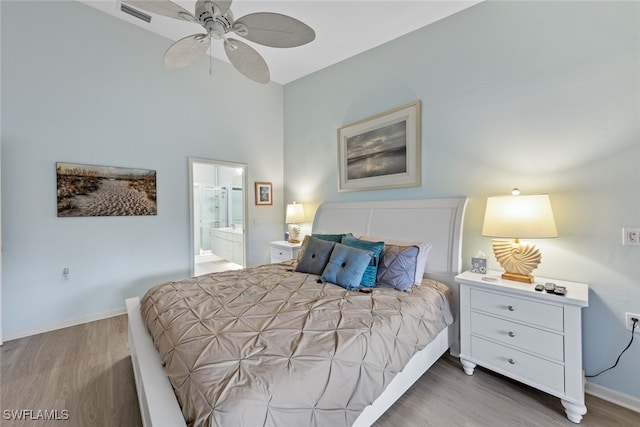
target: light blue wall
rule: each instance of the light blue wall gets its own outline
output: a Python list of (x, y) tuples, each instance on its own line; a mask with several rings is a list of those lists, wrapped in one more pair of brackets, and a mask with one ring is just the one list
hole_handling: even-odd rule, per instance
[[(588, 374), (610, 366), (631, 337), (623, 322), (625, 311), (640, 312), (640, 247), (621, 247), (621, 226), (640, 226), (640, 2), (505, 2), (485, 2), (408, 35), (285, 86), (285, 200), (304, 202), (308, 219), (313, 218), (313, 208), (324, 201), (432, 198), (465, 195), (469, 200), (464, 231), (463, 258), (465, 269), (478, 249), (491, 254), (491, 240), (480, 235), (486, 196), (508, 193), (516, 185), (526, 193), (549, 193), (555, 212), (560, 238), (536, 241), (544, 256), (537, 275), (590, 283), (590, 304), (583, 316), (584, 365)], [(422, 100), (422, 187), (416, 188), (338, 193), (336, 128), (417, 99)], [(634, 344), (616, 369), (591, 380), (640, 399), (640, 345)], [(498, 263), (491, 259), (490, 268), (499, 269)]]
[[(214, 77), (209, 75), (206, 58), (183, 70), (165, 71), (162, 57), (170, 41), (77, 2), (2, 2), (2, 241), (3, 245), (2, 296), (3, 329), (5, 337), (67, 321), (123, 308), (125, 297), (140, 295), (153, 284), (189, 275), (188, 157), (208, 158), (248, 164), (248, 181), (271, 181), (274, 185), (274, 207), (255, 207), (252, 188), (249, 193), (248, 265), (269, 262), (269, 241), (281, 238), (283, 165), (283, 87), (276, 84), (260, 85), (243, 77), (229, 65), (216, 60)], [(158, 216), (143, 217), (57, 218), (55, 161), (153, 169), (157, 170)], [(62, 268), (70, 267), (71, 281), (61, 281)]]
[[(479, 248), (490, 254), (490, 239), (479, 236), (486, 196), (504, 193), (517, 184), (527, 193), (548, 192), (551, 196), (561, 237), (537, 242), (545, 254), (538, 275), (588, 282), (591, 286), (590, 307), (584, 311), (584, 357), (586, 371), (592, 372), (611, 365), (630, 337), (623, 327), (624, 311), (640, 312), (640, 248), (620, 246), (620, 226), (640, 224), (640, 5), (636, 2), (538, 2), (487, 2), (286, 86), (253, 84), (222, 62), (215, 62), (216, 77), (209, 76), (206, 60), (180, 71), (165, 71), (161, 57), (170, 42), (75, 2), (2, 2), (2, 142), (2, 311), (4, 336), (122, 307), (123, 298), (139, 294), (155, 283), (189, 274), (188, 156), (249, 163), (249, 185), (256, 181), (274, 182), (274, 207), (257, 207), (249, 200), (249, 265), (268, 261), (268, 241), (281, 238), (283, 202), (302, 201), (311, 220), (314, 206), (323, 201), (415, 198), (468, 195), (463, 254), (465, 263)], [(422, 99), (423, 185), (418, 188), (346, 193), (337, 193), (336, 128), (415, 99)], [(57, 218), (55, 212), (55, 161), (149, 168), (158, 170), (158, 217)], [(634, 345), (623, 357), (619, 367), (592, 381), (640, 398), (639, 346)], [(71, 280), (63, 283), (60, 275), (64, 266), (71, 269)], [(283, 168), (287, 184), (283, 198)]]

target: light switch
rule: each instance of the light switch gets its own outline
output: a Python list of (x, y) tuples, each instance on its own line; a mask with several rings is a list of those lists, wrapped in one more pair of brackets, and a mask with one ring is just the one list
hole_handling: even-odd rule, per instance
[(623, 245), (627, 246), (634, 245), (640, 245), (640, 227), (622, 227), (623, 239)]

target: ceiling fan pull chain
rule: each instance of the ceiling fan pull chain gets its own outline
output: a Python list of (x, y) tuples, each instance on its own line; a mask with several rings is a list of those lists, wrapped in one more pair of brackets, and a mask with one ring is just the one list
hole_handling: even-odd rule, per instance
[(213, 45), (212, 39), (211, 37), (209, 38), (210, 42), (209, 61), (209, 73), (212, 77), (213, 75), (212, 56), (213, 52), (212, 53)]

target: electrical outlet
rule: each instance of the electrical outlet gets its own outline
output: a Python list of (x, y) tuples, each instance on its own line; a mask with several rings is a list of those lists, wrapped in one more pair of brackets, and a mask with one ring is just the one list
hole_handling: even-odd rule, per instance
[(636, 326), (634, 332), (635, 333), (640, 333), (640, 314), (632, 313), (627, 313), (629, 312), (625, 313), (625, 317), (626, 321), (625, 320), (626, 329), (628, 330), (632, 330), (633, 328), (633, 319), (637, 319)]
[(65, 281), (69, 280), (70, 278), (70, 272), (68, 267), (64, 267), (62, 273), (62, 280)]
[(622, 227), (623, 240), (623, 245), (627, 246), (632, 245), (640, 245), (640, 227)]

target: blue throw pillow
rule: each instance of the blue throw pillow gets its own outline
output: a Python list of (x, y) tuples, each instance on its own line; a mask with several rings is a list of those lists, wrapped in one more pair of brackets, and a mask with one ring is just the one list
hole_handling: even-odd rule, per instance
[(318, 275), (322, 274), (336, 243), (312, 237), (309, 237), (303, 254), (296, 267), (296, 271)]
[(333, 283), (342, 286), (349, 290), (355, 290), (359, 289), (363, 273), (372, 259), (372, 252), (355, 248), (336, 243), (332, 253), (320, 279), (325, 282)]
[(417, 260), (419, 253), (419, 248), (416, 246), (409, 246), (387, 245), (383, 252), (378, 269), (377, 284), (383, 286), (391, 286), (396, 289), (402, 291), (411, 291), (415, 283)]
[(363, 275), (361, 282), (361, 286), (374, 287), (376, 283), (378, 268), (380, 257), (385, 245), (383, 241), (377, 242), (362, 240), (347, 236), (343, 236), (341, 242), (341, 244), (360, 249), (367, 250), (372, 252), (372, 258)]

